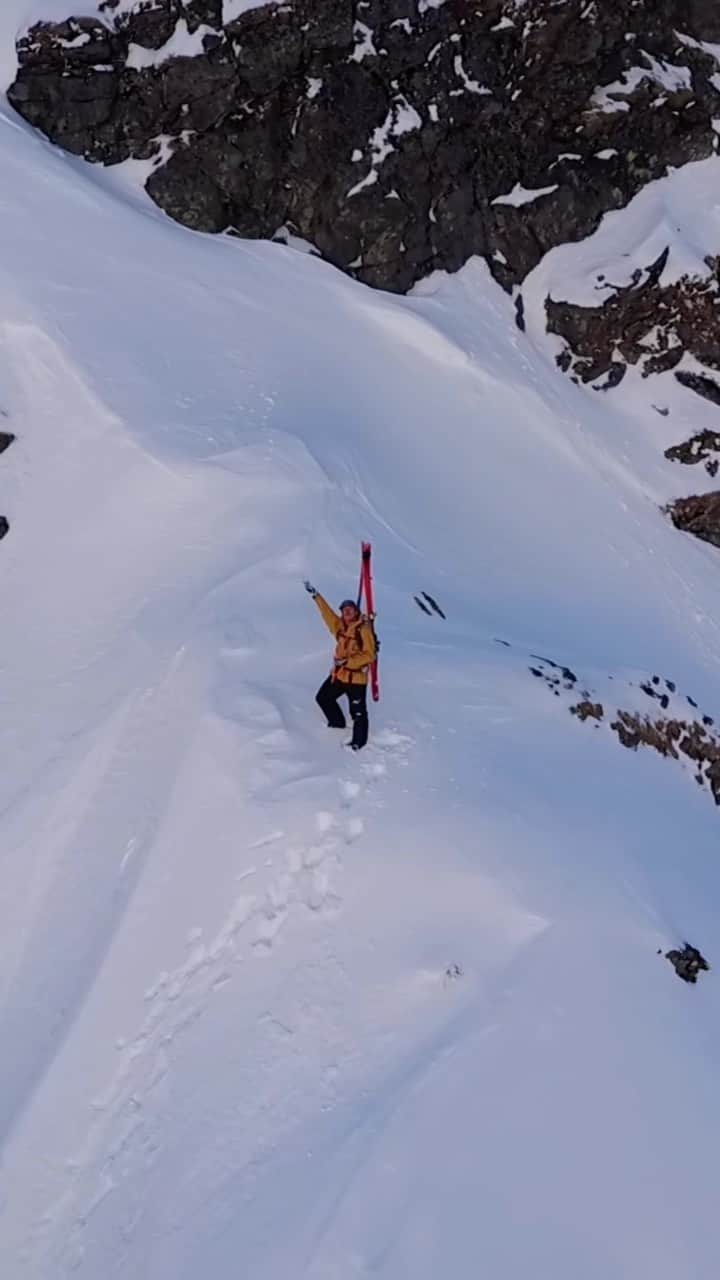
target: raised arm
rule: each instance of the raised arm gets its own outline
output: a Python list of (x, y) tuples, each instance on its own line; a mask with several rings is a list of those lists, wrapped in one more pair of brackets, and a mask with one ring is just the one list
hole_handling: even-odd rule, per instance
[(304, 582), (305, 588), (315, 601), (317, 605), (324, 622), (333, 636), (336, 636), (341, 623), (341, 618), (330, 606), (321, 594), (312, 585), (309, 581)]
[(336, 636), (341, 623), (341, 618), (331, 607), (320, 593), (316, 593), (314, 597), (322, 618), (332, 635)]

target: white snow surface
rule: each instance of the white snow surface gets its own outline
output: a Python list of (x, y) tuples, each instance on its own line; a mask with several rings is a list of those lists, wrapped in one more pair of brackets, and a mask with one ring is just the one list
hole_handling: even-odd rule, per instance
[(174, 57), (194, 57), (203, 53), (205, 36), (215, 34), (212, 28), (206, 25), (201, 25), (191, 34), (184, 19), (179, 19), (171, 38), (158, 50), (150, 49), (134, 44), (130, 44), (126, 63), (127, 67), (140, 70), (153, 66), (157, 66)]
[[(455, 55), (453, 62), (455, 74), (462, 83), (466, 91), (482, 96), (491, 96), (492, 91), (475, 80), (469, 77), (464, 67), (462, 55)], [(451, 95), (456, 93), (458, 91), (451, 91)]]
[(546, 195), (554, 193), (558, 188), (558, 183), (541, 188), (530, 189), (517, 182), (511, 191), (495, 198), (490, 202), (494, 205), (504, 205), (518, 207), (531, 203)]
[(378, 170), (384, 161), (395, 149), (392, 140), (400, 137), (421, 127), (423, 121), (417, 111), (402, 94), (398, 94), (391, 104), (385, 121), (374, 130), (370, 140), (371, 160), (371, 167), (367, 174), (347, 192), (347, 198), (351, 198), (365, 188), (375, 184), (378, 179)]
[(355, 46), (351, 57), (353, 61), (362, 62), (367, 56), (376, 56), (376, 51), (373, 40), (373, 31), (364, 23), (357, 21), (354, 23), (353, 33), (355, 41)]
[(698, 40), (684, 33), (677, 31), (675, 33), (679, 41), (688, 47), (696, 49), (707, 54), (720, 63), (720, 44), (703, 41)]
[(292, 3), (292, 0), (223, 0), (223, 23), (228, 23), (235, 20), (243, 14), (253, 9), (275, 5), (282, 3), (287, 7)]
[[(537, 653), (569, 665), (608, 701), (655, 672), (720, 712), (719, 552), (675, 533), (658, 508), (672, 495), (704, 483), (661, 455), (712, 411), (669, 378), (599, 397), (559, 376), (541, 324), (541, 300), (567, 280), (585, 288), (600, 260), (642, 262), (672, 213), (674, 251), (693, 257), (717, 217), (718, 161), (688, 167), (605, 221), (594, 239), (550, 254), (525, 285), (527, 334), (515, 329), (512, 304), (479, 263), (427, 281), (407, 300), (370, 292), (311, 256), (273, 245), (190, 234), (1, 112), (0, 410), (16, 441), (0, 460), (2, 507), (12, 528), (0, 547), (3, 588), (0, 813), (0, 1257), (10, 1280), (398, 1280), (715, 1278), (720, 1241), (716, 1201), (720, 1004), (714, 972), (687, 988), (658, 953), (689, 938), (714, 962), (720, 916), (719, 815), (687, 771), (654, 755), (626, 752), (609, 731), (580, 724), (528, 669)], [(367, 751), (350, 757), (322, 724), (312, 697), (329, 664), (329, 639), (301, 582), (309, 575), (335, 602), (355, 589), (359, 538), (374, 541), (383, 689)], [(411, 597), (426, 589), (448, 618), (424, 616)]]
[(691, 72), (688, 67), (671, 64), (655, 58), (646, 51), (642, 50), (644, 65), (630, 68), (623, 72), (620, 79), (606, 86), (599, 87), (593, 96), (592, 103), (594, 107), (607, 114), (619, 111), (629, 111), (630, 107), (628, 102), (623, 100), (637, 90), (641, 84), (649, 80), (669, 92), (692, 88)]

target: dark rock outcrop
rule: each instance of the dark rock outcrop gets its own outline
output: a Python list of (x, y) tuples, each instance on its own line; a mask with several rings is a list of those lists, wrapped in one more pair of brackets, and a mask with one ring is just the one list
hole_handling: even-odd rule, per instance
[(710, 971), (710, 966), (698, 949), (686, 942), (682, 950), (673, 949), (666, 953), (666, 957), (673, 966), (678, 976), (687, 983), (696, 984), (700, 971)]
[[(612, 291), (600, 306), (589, 307), (547, 299), (546, 310), (549, 331), (560, 335), (568, 345), (557, 361), (584, 383), (606, 377), (616, 386), (629, 364), (638, 366), (644, 376), (674, 369), (687, 353), (707, 367), (720, 370), (720, 259), (707, 259), (710, 274), (706, 278), (686, 276), (664, 287), (660, 281), (669, 255), (667, 249), (644, 271), (635, 271), (632, 281), (625, 287), (616, 288), (601, 283)], [(720, 404), (720, 387), (710, 377), (679, 369), (675, 376), (684, 386)]]
[[(685, 370), (680, 370), (675, 375), (678, 381), (688, 389), (693, 391), (714, 404), (720, 407), (720, 383), (707, 375)], [(720, 368), (720, 364), (716, 359), (709, 362), (716, 368)], [(720, 320), (720, 310), (716, 310), (716, 325)], [(716, 331), (716, 342), (720, 340)]]
[[(667, 285), (661, 283), (669, 252), (667, 248), (645, 271), (636, 269), (628, 285), (612, 286), (599, 276), (598, 286), (611, 293), (600, 306), (592, 307), (546, 299), (548, 330), (561, 336), (566, 345), (557, 358), (558, 365), (576, 379), (603, 390), (618, 384), (631, 364), (639, 368), (643, 376), (671, 371), (683, 386), (720, 407), (720, 382), (708, 374), (676, 367), (688, 356), (709, 370), (720, 370), (720, 258), (706, 258), (707, 277), (684, 277)], [(664, 509), (676, 527), (720, 548), (720, 492), (678, 498)], [(715, 476), (720, 465), (720, 433), (707, 429), (664, 451), (668, 460), (692, 464), (703, 461), (708, 474)]]
[(667, 511), (676, 528), (691, 533), (700, 539), (720, 548), (720, 492), (716, 491), (705, 495), (694, 495), (677, 499), (668, 506)]
[(665, 450), (664, 456), (670, 461), (674, 461), (687, 465), (696, 465), (700, 462), (704, 463), (705, 469), (710, 476), (715, 477), (720, 467), (720, 433), (706, 429), (696, 434), (680, 444), (672, 446)]
[(507, 288), (520, 281), (550, 247), (589, 235), (605, 212), (623, 206), (644, 184), (673, 167), (711, 154), (720, 96), (713, 81), (719, 66), (705, 44), (719, 39), (716, 0), (564, 0), (483, 0), (272, 0), (224, 22), (222, 0), (140, 0), (132, 7), (105, 0), (97, 15), (35, 25), (18, 43), (19, 73), (8, 95), (17, 110), (58, 144), (95, 162), (114, 163), (130, 157), (158, 159), (146, 187), (170, 216), (198, 230), (272, 238), (282, 226), (313, 243), (326, 258), (371, 284), (403, 291), (434, 268), (456, 269), (473, 254), (485, 254), (497, 279)]
[[(575, 695), (568, 703), (568, 710), (581, 722), (597, 729), (608, 727), (622, 746), (634, 752), (647, 747), (662, 757), (690, 768), (697, 785), (708, 789), (716, 805), (720, 806), (720, 735), (716, 732), (713, 717), (699, 713), (697, 701), (688, 695), (679, 695), (675, 681), (657, 675), (635, 682), (628, 682), (623, 697), (626, 706), (618, 706), (620, 687), (612, 678), (615, 711), (607, 709), (608, 700), (599, 698), (596, 692), (586, 688), (579, 689), (577, 677), (565, 681), (558, 675), (567, 669), (548, 659), (538, 657), (536, 666), (530, 666), (531, 674), (542, 679), (556, 697)], [(651, 710), (647, 702), (654, 704)]]
[(599, 723), (604, 719), (604, 709), (602, 703), (595, 703), (585, 698), (571, 708), (572, 713), (582, 722), (591, 719)]
[(619, 709), (609, 726), (624, 747), (634, 751), (647, 746), (663, 757), (679, 761), (683, 756), (694, 765), (695, 779), (700, 786), (708, 785), (716, 805), (720, 805), (720, 741), (710, 730), (705, 720), (668, 717), (662, 715), (652, 716), (634, 711)]
[[(0, 454), (5, 452), (15, 440), (15, 436), (12, 432), (0, 431)], [(9, 531), (10, 526), (6, 517), (0, 515), (0, 541), (4, 538)], [(0, 416), (8, 419), (9, 415), (5, 410), (0, 408)]]

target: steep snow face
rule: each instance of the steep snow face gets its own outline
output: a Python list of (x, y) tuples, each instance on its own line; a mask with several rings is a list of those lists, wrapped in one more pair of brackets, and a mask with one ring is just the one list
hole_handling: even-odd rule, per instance
[[(680, 761), (624, 751), (612, 733), (568, 714), (576, 688), (532, 654), (570, 666), (578, 686), (615, 707), (643, 702), (642, 684), (655, 675), (711, 714), (720, 709), (718, 555), (675, 534), (658, 511), (675, 479), (652, 434), (658, 418), (645, 398), (599, 399), (558, 377), (529, 296), (527, 336), (514, 327), (512, 305), (475, 262), (454, 279), (435, 277), (405, 301), (368, 292), (315, 259), (281, 247), (191, 235), (48, 146), (3, 111), (0, 291), (0, 409), (16, 441), (0, 460), (2, 507), (12, 526), (0, 549), (3, 579), (0, 936), (0, 1240), (12, 1280), (196, 1280), (436, 1276), (614, 1280), (714, 1276), (720, 1241), (714, 1190), (720, 1011), (713, 972), (689, 989), (658, 954), (688, 937), (713, 961), (720, 897), (717, 810)], [(319, 721), (312, 694), (329, 667), (329, 640), (301, 583), (309, 575), (335, 602), (354, 589), (359, 537), (375, 542), (383, 688), (367, 751), (350, 759)], [(672, 207), (694, 209), (698, 189), (676, 175)], [(412, 598), (424, 590), (439, 600), (448, 620), (422, 613)], [(582, 279), (595, 247), (576, 247), (572, 278)]]

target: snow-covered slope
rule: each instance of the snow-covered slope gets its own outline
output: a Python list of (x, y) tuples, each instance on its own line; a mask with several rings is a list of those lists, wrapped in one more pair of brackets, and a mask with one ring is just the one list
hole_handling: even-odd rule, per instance
[[(615, 682), (619, 704), (653, 673), (720, 711), (718, 554), (675, 533), (657, 508), (678, 487), (658, 433), (668, 430), (638, 389), (609, 402), (562, 380), (538, 330), (537, 304), (549, 279), (592, 271), (593, 242), (576, 247), (528, 285), (529, 335), (517, 332), (511, 304), (478, 263), (403, 300), (370, 293), (313, 258), (276, 246), (194, 236), (42, 142), (5, 109), (0, 116), (0, 408), (17, 441), (0, 460), (0, 493), (11, 531), (0, 547), (3, 767), (0, 782), (0, 1253), (11, 1280), (195, 1280), (321, 1280), (556, 1276), (560, 1280), (711, 1280), (720, 1244), (714, 1193), (720, 1012), (714, 975), (686, 988), (658, 954), (688, 937), (713, 960), (720, 908), (719, 818), (711, 801), (677, 762), (623, 750), (612, 733), (580, 723), (530, 670), (538, 654), (570, 666), (590, 692)], [(328, 639), (300, 583), (307, 574), (335, 600), (354, 589), (359, 537), (375, 542), (384, 688), (367, 751), (350, 759), (320, 722), (312, 696), (328, 665)], [(715, 160), (663, 183), (681, 241), (702, 190), (718, 190)], [(653, 235), (658, 206), (647, 192), (614, 226), (618, 254)], [(423, 615), (412, 600), (423, 589), (439, 599), (448, 621)]]

